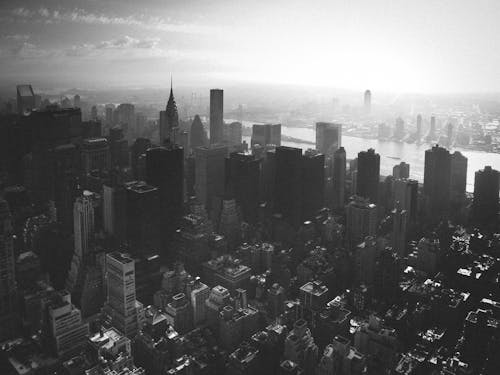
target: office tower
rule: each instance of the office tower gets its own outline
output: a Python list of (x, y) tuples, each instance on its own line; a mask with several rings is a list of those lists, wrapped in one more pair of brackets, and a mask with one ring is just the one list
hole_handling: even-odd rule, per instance
[(235, 197), (237, 205), (241, 208), (242, 219), (248, 223), (255, 224), (258, 217), (260, 178), (260, 160), (256, 160), (254, 155), (232, 152), (226, 162), (226, 194), (231, 197)]
[(453, 138), (453, 125), (452, 123), (448, 123), (447, 126), (447, 140), (448, 147), (450, 147), (452, 146)]
[(116, 119), (113, 120), (113, 122), (120, 125), (124, 131), (126, 139), (131, 143), (135, 135), (134, 133), (136, 121), (135, 114), (135, 108), (133, 104), (126, 103), (122, 103), (117, 107), (115, 111), (116, 115)]
[(399, 116), (396, 120), (395, 124), (394, 133), (394, 138), (397, 140), (401, 140), (404, 138), (405, 134), (405, 125), (404, 120), (400, 117)]
[(217, 144), (223, 142), (223, 128), (224, 124), (223, 115), (223, 89), (211, 89), (210, 92), (210, 144)]
[(322, 122), (316, 122), (316, 149), (318, 152), (323, 154), (327, 157), (332, 157), (337, 150), (341, 147), (342, 130), (342, 126), (341, 124)]
[(281, 214), (283, 219), (294, 228), (298, 228), (301, 221), (302, 199), (302, 149), (281, 146), (276, 148), (276, 162), (274, 190), (274, 213)]
[(84, 139), (81, 150), (82, 162), (82, 167), (86, 174), (94, 170), (109, 170), (111, 165), (110, 151), (108, 142), (106, 138), (93, 138), (89, 139)]
[(165, 111), (160, 111), (160, 118), (159, 122), (160, 126), (159, 132), (160, 136), (160, 145), (163, 145), (167, 139), (171, 139), (174, 143), (173, 137), (175, 130), (179, 127), (179, 123), (178, 112), (173, 92), (172, 82), (171, 81), (170, 95), (166, 107)]
[(377, 226), (377, 206), (371, 203), (366, 199), (359, 197), (355, 197), (347, 206), (346, 211), (346, 233), (347, 241), (350, 247), (353, 247), (362, 242), (368, 236), (376, 236)]
[(193, 120), (191, 125), (190, 132), (190, 148), (194, 150), (195, 148), (204, 146), (206, 143), (206, 136), (204, 128), (200, 118), (199, 115), (196, 115)]
[(125, 242), (126, 238), (127, 216), (127, 201), (126, 190), (123, 185), (109, 185), (105, 184), (103, 187), (103, 224), (104, 230), (107, 235), (111, 236), (120, 242)]
[(324, 208), (324, 198), (325, 176), (324, 174), (325, 156), (313, 150), (307, 150), (302, 157), (302, 175), (301, 179), (302, 189), (302, 198), (301, 219), (302, 221), (311, 220), (315, 217), (319, 209)]
[(422, 115), (420, 114), (417, 115), (416, 126), (416, 138), (418, 142), (421, 139), (422, 135)]
[(332, 342), (325, 347), (322, 358), (320, 360), (316, 371), (316, 375), (330, 375), (334, 374), (345, 375), (362, 375), (367, 373), (367, 357), (356, 349), (354, 346), (351, 346), (351, 341), (343, 336), (338, 335), (333, 338)]
[(106, 127), (110, 128), (111, 127), (115, 124), (113, 120), (113, 115), (114, 107), (116, 107), (112, 104), (107, 104), (105, 108), (105, 123)]
[(136, 255), (147, 255), (156, 254), (160, 247), (160, 236), (162, 227), (158, 226), (160, 208), (159, 189), (150, 185), (143, 181), (134, 181), (125, 183), (126, 195), (127, 241), (132, 253)]
[(238, 212), (236, 204), (235, 199), (223, 199), (218, 228), (218, 233), (224, 236), (230, 249), (234, 249), (241, 241), (241, 221)]
[(436, 137), (436, 120), (435, 116), (432, 116), (431, 115), (429, 132), (426, 138), (427, 141), (431, 141), (435, 139)]
[(471, 215), (472, 215), (473, 223), (485, 227), (489, 226), (493, 229), (496, 228), (500, 208), (499, 197), (500, 172), (494, 169), (490, 166), (485, 166), (484, 170), (480, 170), (475, 173), (474, 192), (474, 196)]
[(17, 113), (22, 116), (28, 116), (32, 110), (35, 109), (35, 95), (31, 85), (17, 85)]
[(364, 93), (364, 110), (366, 114), (370, 114), (371, 110), (371, 92), (370, 90), (366, 90)]
[(290, 331), (285, 340), (284, 357), (287, 360), (295, 362), (304, 369), (305, 373), (309, 374), (314, 373), (314, 366), (316, 366), (318, 353), (318, 346), (314, 343), (314, 338), (305, 320), (300, 319), (295, 322), (292, 330)]
[(177, 229), (181, 218), (183, 214), (184, 196), (184, 152), (183, 148), (169, 142), (166, 147), (151, 148), (146, 153), (146, 181), (151, 185), (158, 187), (159, 191), (160, 209), (160, 223), (162, 230), (162, 242), (163, 246), (168, 245), (174, 233)]
[(468, 159), (464, 156), (458, 151), (455, 151), (451, 156), (451, 165), (450, 188), (451, 189), (450, 196), (451, 212), (456, 213), (460, 212), (465, 203), (465, 199), (467, 178), (467, 169)]
[(377, 203), (378, 199), (378, 191), (380, 175), (380, 155), (376, 153), (374, 149), (371, 148), (367, 151), (358, 152), (357, 180), (356, 189), (356, 194), (362, 197), (368, 198), (370, 202)]
[(263, 147), (269, 145), (281, 146), (281, 124), (254, 124), (252, 128), (251, 147), (258, 144)]
[(195, 192), (199, 202), (203, 204), (209, 213), (211, 213), (215, 198), (221, 198), (224, 196), (225, 174), (225, 160), (227, 153), (227, 147), (220, 145), (212, 145), (209, 147), (199, 147), (195, 149)]
[(131, 147), (131, 165), (134, 178), (138, 180), (145, 179), (145, 176), (139, 176), (139, 159), (141, 155), (145, 155), (146, 151), (151, 147), (151, 141), (146, 138), (137, 138), (134, 142)]
[(450, 199), (451, 161), (449, 151), (437, 145), (425, 152), (424, 187), (424, 193), (426, 200), (427, 216), (433, 221), (438, 221), (443, 218), (448, 216), (448, 212)]
[(393, 172), (392, 176), (396, 179), (408, 179), (409, 177), (410, 165), (404, 162), (402, 162), (399, 164), (394, 166), (393, 168)]
[(225, 305), (229, 305), (230, 301), (230, 294), (228, 290), (223, 286), (217, 285), (210, 290), (209, 298), (205, 301), (206, 307), (207, 324), (214, 330), (217, 332), (219, 327), (219, 314)]
[(345, 191), (346, 169), (346, 153), (344, 147), (341, 147), (337, 150), (336, 150), (333, 156), (333, 183), (332, 181), (333, 189), (333, 205), (334, 209), (343, 209), (345, 206)]
[(406, 179), (395, 179), (393, 185), (393, 205), (396, 206), (396, 202), (399, 202), (400, 209), (407, 211), (408, 221), (415, 223), (417, 217), (418, 209), (417, 204), (418, 200), (418, 181), (414, 180)]
[(74, 232), (74, 241), (75, 255), (82, 257), (89, 252), (94, 238), (95, 226), (93, 200), (94, 194), (87, 190), (83, 192), (82, 196), (78, 197), (75, 202), (73, 208)]
[(118, 127), (114, 127), (109, 129), (109, 134), (108, 141), (110, 153), (110, 160), (112, 168), (117, 167), (123, 168), (129, 165), (129, 152), (128, 141), (124, 138), (123, 133), (123, 129)]
[(0, 198), (0, 340), (4, 340), (10, 337), (13, 333), (15, 316), (16, 292), (15, 263), (13, 236), (12, 218), (8, 203), (5, 199)]
[(50, 341), (52, 348), (56, 355), (60, 357), (71, 353), (75, 353), (84, 346), (89, 333), (89, 327), (88, 323), (83, 323), (80, 311), (71, 302), (71, 295), (66, 291), (61, 291), (52, 297), (47, 306), (47, 320), (48, 324), (46, 328), (46, 333)]
[(106, 254), (106, 260), (105, 271), (107, 287), (107, 302), (104, 308), (105, 313), (110, 316), (112, 325), (129, 338), (134, 337), (138, 330), (136, 303), (135, 278), (135, 267), (134, 260), (125, 255), (118, 252), (114, 252)]
[(198, 276), (192, 283), (190, 288), (191, 292), (189, 297), (191, 302), (192, 313), (193, 319), (193, 324), (196, 328), (200, 323), (203, 323), (206, 319), (206, 301), (209, 297), (210, 293), (210, 289), (208, 286), (201, 282)]
[[(91, 111), (90, 116), (91, 121), (96, 121), (98, 118), (97, 105), (96, 107), (95, 105), (91, 107)], [(69, 108), (70, 106), (65, 104), (61, 104), (61, 107), (64, 108)], [(69, 101), (66, 97), (66, 100), (68, 100), (68, 105), (69, 103)]]
[(232, 122), (228, 127), (228, 135), (227, 139), (229, 147), (236, 147), (242, 144), (242, 124), (239, 122)]
[(400, 207), (399, 202), (396, 202), (396, 206), (392, 213), (393, 222), (392, 245), (394, 251), (400, 258), (404, 258), (407, 254), (406, 245), (407, 238), (408, 220), (408, 212)]
[(181, 334), (187, 333), (192, 327), (191, 323), (190, 308), (188, 301), (184, 293), (178, 293), (172, 297), (171, 303), (170, 301), (165, 308), (165, 313), (167, 314), (167, 318), (171, 326), (173, 326), (175, 330)]
[(77, 94), (76, 94), (73, 99), (73, 107), (77, 108), (81, 108), (81, 99), (79, 95)]

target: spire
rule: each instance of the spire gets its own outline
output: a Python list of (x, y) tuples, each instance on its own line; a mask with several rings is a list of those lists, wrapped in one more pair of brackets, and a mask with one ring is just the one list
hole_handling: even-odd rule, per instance
[(170, 96), (173, 96), (173, 88), (172, 73), (171, 75), (171, 85)]

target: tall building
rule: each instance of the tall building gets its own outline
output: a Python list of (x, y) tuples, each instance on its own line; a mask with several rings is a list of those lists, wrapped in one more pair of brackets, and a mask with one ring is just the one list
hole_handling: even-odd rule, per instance
[(492, 229), (495, 228), (498, 222), (498, 217), (500, 209), (499, 196), (500, 172), (494, 169), (490, 166), (485, 166), (484, 170), (480, 170), (475, 173), (474, 196), (471, 212), (473, 223), (483, 226), (491, 226)]
[(158, 187), (159, 191), (160, 217), (162, 232), (162, 240), (163, 246), (168, 245), (173, 235), (177, 229), (183, 214), (184, 196), (184, 151), (182, 147), (170, 143), (165, 147), (151, 148), (146, 153), (146, 181), (151, 185)]
[(119, 185), (113, 186), (104, 184), (103, 187), (103, 225), (105, 233), (113, 237), (121, 242), (125, 240), (126, 236), (126, 224), (127, 219), (126, 210), (126, 191), (124, 187)]
[(122, 103), (117, 107), (115, 111), (116, 115), (116, 119), (113, 119), (115, 123), (120, 125), (124, 131), (127, 140), (131, 143), (135, 136), (136, 136), (135, 131), (136, 118), (135, 113), (135, 105), (128, 103)]
[(210, 92), (210, 144), (215, 144), (223, 142), (223, 128), (224, 124), (223, 115), (223, 89), (211, 89)]
[(173, 92), (172, 82), (171, 81), (170, 95), (166, 107), (165, 111), (160, 111), (160, 122), (159, 120), (160, 127), (159, 131), (160, 137), (160, 145), (163, 145), (167, 139), (171, 139), (173, 141), (173, 136), (175, 131), (179, 126), (178, 112)]
[(235, 198), (237, 204), (241, 210), (243, 220), (254, 225), (258, 219), (259, 198), (260, 176), (260, 160), (256, 160), (254, 155), (232, 152), (226, 162), (226, 195)]
[(252, 128), (251, 147), (257, 144), (264, 147), (264, 146), (269, 145), (281, 146), (281, 124), (254, 124)]
[(302, 149), (281, 146), (276, 148), (276, 162), (274, 190), (274, 212), (282, 215), (283, 219), (293, 227), (297, 228), (300, 224), (301, 220), (302, 200)]
[(400, 258), (404, 258), (407, 254), (406, 243), (407, 239), (408, 219), (408, 212), (400, 207), (399, 202), (396, 202), (396, 206), (392, 213), (393, 223), (392, 244), (393, 250), (397, 253)]
[(451, 206), (450, 208), (452, 213), (459, 213), (464, 205), (465, 204), (465, 200), (467, 177), (467, 169), (468, 159), (464, 156), (458, 151), (455, 151), (451, 156), (451, 160), (450, 193), (450, 202)]
[(199, 147), (195, 149), (195, 190), (198, 200), (206, 207), (207, 211), (211, 212), (215, 198), (221, 198), (224, 196), (225, 174), (225, 160), (227, 153), (227, 147), (220, 145), (212, 145), (209, 147)]
[(376, 236), (377, 226), (377, 206), (366, 199), (355, 197), (347, 206), (346, 211), (346, 234), (348, 246), (353, 247), (364, 241), (367, 236)]
[(450, 197), (451, 173), (451, 160), (450, 153), (445, 149), (437, 145), (425, 152), (424, 187), (424, 193), (426, 200), (427, 215), (434, 221), (438, 221), (443, 218), (448, 216)]
[(111, 156), (108, 141), (106, 138), (90, 138), (83, 141), (81, 153), (82, 159), (82, 167), (86, 174), (94, 170), (109, 170), (111, 166)]
[(76, 108), (81, 108), (81, 99), (79, 95), (77, 94), (76, 94), (73, 99), (73, 106)]
[(362, 197), (367, 198), (373, 203), (377, 203), (378, 199), (378, 195), (380, 174), (380, 155), (376, 153), (374, 149), (371, 148), (367, 151), (358, 152), (357, 182), (356, 185), (356, 194)]
[(333, 158), (333, 183), (332, 181), (333, 189), (333, 207), (336, 209), (343, 209), (345, 205), (345, 193), (346, 171), (346, 153), (344, 148), (340, 147), (339, 149), (335, 151)]
[(324, 208), (325, 167), (325, 155), (318, 153), (314, 150), (307, 150), (302, 157), (302, 175), (301, 179), (302, 191), (301, 221), (311, 220), (315, 217), (319, 209)]
[(107, 294), (107, 301), (104, 310), (111, 318), (112, 325), (129, 338), (134, 337), (138, 330), (136, 303), (135, 274), (135, 267), (134, 260), (123, 254), (116, 252), (106, 254), (106, 272)]
[(12, 219), (9, 207), (7, 201), (0, 198), (0, 340), (4, 340), (8, 338), (13, 334), (16, 298), (15, 258), (14, 253)]
[(330, 158), (341, 146), (342, 130), (342, 126), (341, 124), (322, 122), (316, 122), (316, 150), (321, 153)]
[(416, 140), (418, 141), (421, 139), (422, 135), (422, 115), (420, 114), (417, 115), (416, 126)]
[(196, 328), (200, 323), (203, 323), (206, 319), (206, 301), (209, 297), (210, 293), (210, 288), (206, 285), (200, 281), (198, 276), (192, 283), (190, 287), (190, 296), (189, 296), (191, 304), (193, 319), (193, 323)]
[(85, 190), (82, 195), (76, 199), (73, 210), (74, 230), (74, 243), (75, 253), (82, 257), (87, 254), (91, 247), (95, 232), (95, 222), (93, 202), (94, 193)]
[(370, 114), (371, 110), (371, 92), (370, 90), (366, 90), (364, 93), (364, 110), (366, 114)]
[(418, 209), (417, 205), (418, 203), (418, 181), (409, 179), (395, 179), (393, 185), (393, 198), (394, 196), (393, 204), (395, 208), (397, 201), (401, 209), (407, 211), (408, 217), (408, 222), (415, 222), (417, 217)]
[(393, 169), (393, 174), (392, 174), (395, 179), (405, 179), (409, 178), (410, 165), (404, 162), (402, 162), (399, 164), (394, 166)]
[(17, 110), (18, 114), (24, 116), (29, 115), (32, 110), (35, 109), (35, 95), (31, 85), (18, 85), (16, 89), (17, 89)]
[(189, 137), (190, 135), (190, 140), (189, 144), (191, 149), (195, 149), (197, 147), (205, 146), (206, 142), (206, 136), (204, 128), (201, 120), (199, 116), (200, 115), (196, 115), (193, 120), (191, 125), (190, 132)]
[(228, 134), (227, 139), (229, 147), (236, 147), (242, 144), (242, 126), (241, 122), (232, 122), (228, 127)]

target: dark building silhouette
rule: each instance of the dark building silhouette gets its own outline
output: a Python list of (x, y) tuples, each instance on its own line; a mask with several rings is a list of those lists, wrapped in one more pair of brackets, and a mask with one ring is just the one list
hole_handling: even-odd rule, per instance
[(171, 81), (170, 95), (166, 107), (165, 111), (160, 111), (160, 127), (159, 131), (160, 135), (160, 145), (163, 145), (166, 140), (170, 138), (173, 140), (175, 128), (176, 130), (179, 126), (179, 122), (177, 106), (175, 100), (173, 92), (172, 82)]
[(335, 151), (333, 158), (333, 207), (336, 209), (342, 209), (345, 205), (345, 191), (346, 169), (346, 153), (344, 148), (340, 147), (339, 149)]
[(113, 168), (118, 166), (122, 168), (129, 165), (129, 152), (128, 141), (124, 137), (122, 128), (116, 127), (110, 128), (108, 140), (110, 149), (111, 165)]
[(302, 174), (301, 178), (302, 190), (302, 221), (311, 220), (315, 217), (318, 210), (324, 206), (324, 195), (325, 179), (324, 172), (325, 156), (312, 150), (307, 150), (302, 157)]
[(450, 190), (450, 195), (451, 213), (459, 214), (461, 209), (465, 203), (465, 199), (467, 178), (467, 167), (468, 159), (459, 152), (457, 151), (451, 154), (451, 163)]
[(252, 224), (256, 223), (258, 216), (260, 177), (260, 160), (256, 160), (253, 155), (234, 152), (226, 160), (226, 196), (233, 197), (240, 208), (243, 220)]
[(210, 92), (210, 144), (215, 144), (223, 142), (223, 128), (224, 124), (223, 117), (223, 89), (211, 89)]
[(284, 220), (294, 227), (298, 227), (301, 221), (302, 199), (302, 149), (282, 146), (281, 146), (276, 148), (274, 195), (274, 212), (282, 215)]
[(472, 215), (473, 223), (477, 224), (483, 227), (487, 227), (489, 226), (493, 229), (498, 228), (498, 216), (500, 208), (499, 197), (500, 171), (494, 169), (490, 166), (486, 166), (483, 170), (480, 170), (475, 173), (474, 196), (472, 207)]
[(163, 246), (167, 246), (178, 225), (183, 214), (184, 190), (184, 150), (180, 147), (171, 143), (166, 147), (150, 148), (146, 153), (146, 180), (148, 184), (158, 187), (159, 191), (160, 213), (160, 222)]
[(205, 144), (206, 137), (204, 128), (200, 118), (199, 115), (196, 115), (193, 120), (192, 125), (191, 123), (190, 138), (190, 145), (191, 149), (198, 147), (204, 146)]
[(150, 139), (144, 138), (137, 138), (134, 142), (131, 147), (131, 165), (133, 174), (135, 179), (140, 179), (138, 175), (138, 169), (139, 159), (141, 155), (145, 154), (148, 149), (152, 147)]
[(280, 146), (281, 144), (281, 124), (254, 124), (252, 128), (251, 147), (257, 144), (261, 146), (271, 145)]
[(35, 109), (35, 95), (31, 85), (18, 85), (16, 89), (17, 93), (17, 111), (19, 115), (24, 116), (29, 115), (32, 110)]
[(341, 124), (322, 122), (316, 122), (316, 150), (321, 153), (327, 156), (331, 157), (337, 149), (338, 150), (341, 146), (342, 130), (342, 126)]
[(370, 150), (358, 153), (358, 158), (356, 191), (357, 195), (367, 198), (373, 203), (378, 202), (378, 191), (380, 175), (380, 155), (376, 153), (374, 149), (368, 149)]
[(425, 152), (424, 187), (424, 193), (426, 201), (427, 214), (433, 221), (437, 221), (448, 216), (450, 197), (451, 163), (451, 159), (449, 151), (437, 145)]

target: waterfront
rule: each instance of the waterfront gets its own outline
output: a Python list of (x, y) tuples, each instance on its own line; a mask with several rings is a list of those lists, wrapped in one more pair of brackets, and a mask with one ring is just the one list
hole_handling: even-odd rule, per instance
[[(342, 140), (342, 146), (345, 148), (348, 160), (356, 157), (359, 152), (373, 147), (381, 156), (381, 161), (380, 172), (383, 176), (392, 174), (392, 170), (393, 166), (403, 161), (410, 164), (410, 177), (423, 183), (425, 156), (425, 151), (432, 146), (429, 144), (421, 144), (375, 140), (343, 135)], [(496, 153), (489, 153), (481, 151), (474, 151), (458, 148), (454, 148), (450, 151), (459, 151), (468, 158), (467, 191), (473, 192), (474, 180), (474, 175), (477, 170), (484, 168), (485, 165), (489, 165), (496, 169), (500, 169), (500, 154)], [(284, 127), (283, 125), (281, 134), (311, 142), (315, 142), (315, 130), (312, 128)], [(281, 145), (301, 148), (305, 150), (314, 146), (307, 143), (288, 142), (283, 141)], [(250, 142), (250, 137), (243, 137), (249, 144)]]

